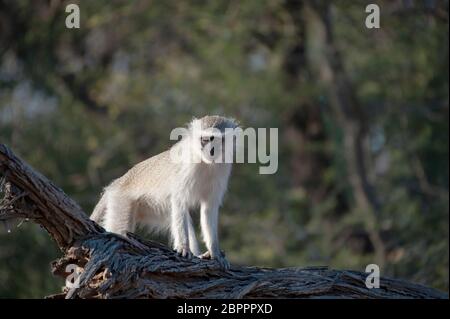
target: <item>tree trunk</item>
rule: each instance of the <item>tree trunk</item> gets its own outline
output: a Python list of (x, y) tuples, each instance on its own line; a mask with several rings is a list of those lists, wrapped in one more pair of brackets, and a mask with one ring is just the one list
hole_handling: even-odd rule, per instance
[(311, 2), (307, 1), (303, 10), (307, 28), (307, 40), (315, 43), (308, 46), (316, 50), (309, 52), (309, 59), (318, 79), (325, 90), (331, 112), (343, 134), (343, 148), (349, 185), (351, 186), (357, 213), (363, 222), (375, 251), (375, 256), (377, 264), (383, 267), (386, 261), (386, 248), (380, 233), (379, 219), (380, 215), (380, 202), (377, 196), (374, 185), (370, 181), (368, 174), (369, 169), (367, 163), (369, 157), (367, 148), (365, 145), (369, 124), (363, 107), (355, 94), (354, 86), (346, 72), (341, 54), (334, 38), (334, 28), (332, 16), (332, 2), (328, 1)]
[[(380, 278), (380, 288), (367, 289), (365, 284), (367, 273), (343, 270), (333, 270), (322, 267), (274, 269), (251, 267), (233, 266), (227, 271), (222, 271), (215, 261), (196, 259), (188, 260), (178, 256), (170, 249), (156, 242), (143, 240), (130, 233), (127, 238), (107, 232), (101, 227), (89, 219), (79, 206), (62, 191), (16, 156), (4, 145), (0, 144), (0, 173), (2, 177), (0, 185), (0, 193), (3, 197), (0, 206), (0, 222), (16, 218), (27, 218), (43, 226), (56, 242), (64, 256), (52, 263), (52, 272), (66, 279), (66, 286), (63, 293), (49, 296), (53, 298), (343, 298), (448, 298), (445, 293), (424, 286), (396, 279)], [(75, 277), (71, 272), (75, 267), (80, 275), (73, 285), (67, 278)]]

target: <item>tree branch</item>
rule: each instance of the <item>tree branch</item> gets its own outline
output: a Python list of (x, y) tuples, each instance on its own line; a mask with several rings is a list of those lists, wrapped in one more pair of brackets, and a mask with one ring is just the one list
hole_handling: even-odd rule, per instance
[(326, 267), (273, 269), (265, 268), (233, 266), (227, 271), (222, 271), (216, 262), (196, 258), (188, 260), (178, 256), (170, 249), (156, 242), (143, 240), (130, 233), (127, 238), (107, 232), (87, 217), (79, 206), (60, 189), (17, 157), (4, 145), (0, 144), (0, 172), (2, 179), (0, 194), (4, 197), (0, 203), (0, 221), (15, 218), (28, 218), (43, 226), (49, 233), (64, 253), (63, 257), (52, 263), (52, 273), (66, 278), (69, 274), (68, 265), (76, 265), (80, 271), (78, 286), (74, 288), (64, 287), (63, 293), (50, 296), (52, 298), (336, 298), (448, 298), (445, 293), (424, 286), (396, 279), (380, 278), (380, 289), (367, 289), (365, 283), (367, 274), (355, 271), (339, 270), (331, 270)]

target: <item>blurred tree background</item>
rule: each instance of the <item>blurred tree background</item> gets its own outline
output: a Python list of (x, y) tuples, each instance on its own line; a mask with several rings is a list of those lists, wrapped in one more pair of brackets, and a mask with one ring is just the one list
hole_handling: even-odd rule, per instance
[[(449, 235), (448, 167), (449, 105), (448, 1), (415, 0), (371, 1), (220, 0), (216, 1), (130, 1), (104, 0), (88, 1), (0, 0), (0, 140), (62, 188), (88, 212), (93, 208), (103, 187), (138, 162), (170, 147), (170, 129), (186, 124), (194, 116), (221, 114), (237, 118), (244, 127), (279, 127), (279, 171), (274, 175), (258, 175), (258, 164), (236, 164), (221, 216), (220, 234), (222, 245), (232, 263), (276, 267), (321, 265), (362, 270), (370, 263), (380, 264), (382, 275), (404, 278), (448, 291)], [(62, 282), (49, 273), (49, 263), (59, 255), (56, 246), (42, 229), (31, 223), (24, 223), (10, 233), (0, 232), (0, 297), (41, 297), (59, 290)], [(381, 29), (365, 28), (366, 4), (378, 3), (381, 10)], [(70, 3), (80, 4), (81, 29), (67, 29), (65, 7)]]

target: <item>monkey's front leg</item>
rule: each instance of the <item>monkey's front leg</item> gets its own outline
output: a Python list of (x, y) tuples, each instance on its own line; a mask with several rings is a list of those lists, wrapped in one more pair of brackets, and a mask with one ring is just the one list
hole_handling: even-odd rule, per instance
[(176, 201), (172, 201), (171, 220), (171, 232), (173, 240), (173, 246), (175, 251), (181, 256), (189, 259), (193, 256), (191, 252), (189, 247), (188, 224), (188, 210), (184, 207), (177, 204)]
[(199, 257), (205, 259), (213, 259), (217, 260), (220, 265), (222, 269), (228, 269), (230, 265), (226, 258), (224, 253), (220, 250), (219, 246), (218, 233), (218, 206), (211, 206), (207, 203), (202, 203), (200, 212), (201, 226), (204, 241), (208, 251)]

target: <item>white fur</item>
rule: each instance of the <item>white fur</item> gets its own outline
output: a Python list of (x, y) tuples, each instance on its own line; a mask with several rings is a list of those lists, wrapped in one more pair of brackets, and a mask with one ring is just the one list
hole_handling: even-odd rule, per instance
[[(125, 174), (107, 186), (101, 199), (94, 210), (91, 218), (104, 226), (107, 231), (113, 232), (124, 235), (135, 230), (137, 224), (145, 226), (154, 231), (170, 231), (174, 249), (184, 256), (189, 256), (191, 251), (195, 256), (200, 254), (191, 217), (189, 212), (195, 209), (200, 209), (200, 218), (203, 237), (207, 249), (211, 257), (222, 261), (222, 265), (226, 264), (220, 252), (218, 240), (218, 212), (226, 190), (231, 170), (231, 164), (223, 163), (190, 162), (174, 163), (170, 158), (170, 150), (146, 160), (136, 165)], [(187, 138), (177, 143), (172, 147), (189, 147), (194, 155), (201, 157), (199, 135), (192, 134)], [(202, 126), (202, 119), (194, 119), (190, 126), (191, 132), (195, 132), (194, 127), (201, 133), (206, 128)], [(230, 126), (235, 122), (230, 121)]]

